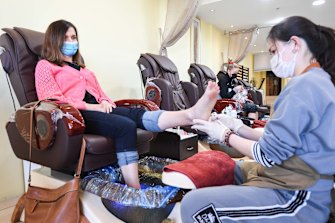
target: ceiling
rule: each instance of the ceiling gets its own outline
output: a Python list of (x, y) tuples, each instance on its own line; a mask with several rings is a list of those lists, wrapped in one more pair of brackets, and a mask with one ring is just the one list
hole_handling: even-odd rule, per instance
[[(277, 23), (285, 17), (296, 15), (303, 16), (308, 18), (317, 24), (328, 26), (335, 29), (335, 0), (326, 0), (325, 4), (317, 6), (312, 5), (313, 0), (202, 0), (197, 16), (209, 23), (214, 25), (226, 33), (242, 29), (250, 28), (256, 25), (260, 28), (258, 37), (252, 50), (253, 53), (257, 53), (263, 51), (267, 51), (266, 40), (267, 34), (273, 25)], [(231, 27), (232, 24), (235, 27)]]

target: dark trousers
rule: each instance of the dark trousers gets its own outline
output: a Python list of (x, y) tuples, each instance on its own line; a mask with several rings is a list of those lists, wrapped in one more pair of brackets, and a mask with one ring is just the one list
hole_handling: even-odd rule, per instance
[(243, 104), (243, 111), (245, 111), (247, 113), (254, 113), (258, 111), (258, 108), (256, 104), (249, 102), (247, 102)]
[(100, 135), (112, 138), (115, 140), (116, 152), (136, 151), (137, 132), (137, 128), (145, 129), (142, 122), (142, 117), (146, 110), (139, 108), (128, 108), (118, 107), (113, 109), (112, 113), (106, 113), (95, 111), (82, 110), (80, 111), (85, 121), (86, 128), (85, 133)]

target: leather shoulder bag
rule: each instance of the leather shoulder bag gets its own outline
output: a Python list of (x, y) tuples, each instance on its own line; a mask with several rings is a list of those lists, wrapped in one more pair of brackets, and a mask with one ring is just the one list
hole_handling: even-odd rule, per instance
[[(62, 186), (55, 189), (51, 189), (33, 186), (30, 185), (31, 181), (31, 162), (29, 168), (28, 188), (26, 193), (22, 195), (16, 205), (10, 222), (19, 222), (24, 209), (25, 212), (24, 222), (29, 223), (29, 222), (38, 223), (70, 223), (89, 222), (84, 215), (82, 215), (80, 210), (79, 189), (80, 176), (86, 147), (86, 141), (83, 139), (79, 160), (76, 172), (73, 179), (69, 181)], [(30, 113), (30, 130), (29, 141), (30, 145), (29, 150), (29, 160), (31, 160), (32, 145), (33, 137), (33, 125), (34, 113), (37, 107), (40, 105), (41, 101), (37, 101), (34, 105), (29, 105)], [(48, 102), (43, 101), (44, 104)]]

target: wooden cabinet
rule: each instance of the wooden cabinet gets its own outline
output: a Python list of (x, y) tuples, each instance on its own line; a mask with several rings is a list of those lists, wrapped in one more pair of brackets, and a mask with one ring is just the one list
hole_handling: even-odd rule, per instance
[(168, 130), (163, 132), (158, 133), (156, 137), (150, 144), (150, 150), (149, 154), (154, 156), (173, 159), (178, 160), (183, 160), (197, 153), (198, 151), (198, 135), (196, 134), (189, 133), (186, 135), (181, 135), (172, 130), (170, 131)]

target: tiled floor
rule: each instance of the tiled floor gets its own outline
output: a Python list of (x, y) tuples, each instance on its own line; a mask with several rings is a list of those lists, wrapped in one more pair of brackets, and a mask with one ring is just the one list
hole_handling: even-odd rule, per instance
[(0, 202), (0, 222), (3, 223), (10, 223), (11, 216), (18, 198), (14, 198), (10, 199)]

